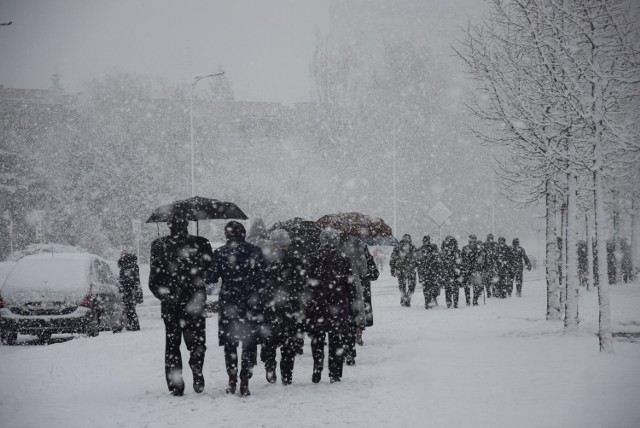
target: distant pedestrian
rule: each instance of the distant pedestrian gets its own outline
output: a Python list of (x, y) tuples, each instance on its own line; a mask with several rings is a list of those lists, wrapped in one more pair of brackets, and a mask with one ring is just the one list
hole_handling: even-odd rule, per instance
[(349, 320), (358, 315), (357, 308), (354, 304), (356, 300), (356, 290), (353, 281), (353, 273), (350, 262), (339, 249), (340, 234), (336, 229), (326, 228), (320, 234), (320, 248), (308, 258), (308, 290), (310, 298), (306, 308), (306, 329), (311, 339), (311, 345), (313, 360), (312, 382), (316, 383), (320, 382), (324, 364), (324, 348), (328, 338), (328, 363), (329, 375), (331, 383), (337, 382), (341, 380), (344, 361), (344, 342), (349, 330)]
[(175, 219), (168, 222), (170, 235), (153, 240), (151, 247), (149, 287), (154, 296), (161, 301), (161, 312), (165, 327), (165, 372), (167, 385), (173, 395), (182, 397), (185, 385), (182, 376), (182, 361), (180, 346), (183, 337), (190, 354), (189, 364), (193, 374), (193, 388), (196, 393), (202, 392), (204, 388), (203, 366), (206, 348), (206, 318), (205, 309), (206, 297), (205, 276), (212, 260), (212, 252), (209, 240), (188, 234), (188, 220)]
[[(531, 269), (531, 264), (524, 248), (519, 245), (519, 238), (514, 238), (512, 242), (513, 246), (511, 248), (511, 272), (516, 285), (516, 296), (521, 298), (523, 281), (523, 267), (530, 271)], [(513, 283), (511, 283), (509, 288), (513, 290)]]
[(236, 221), (230, 221), (225, 227), (226, 244), (213, 252), (212, 273), (212, 282), (222, 281), (219, 296), (218, 338), (219, 346), (224, 346), (225, 365), (229, 380), (226, 393), (235, 394), (238, 376), (238, 346), (242, 344), (240, 379), (240, 396), (250, 396), (249, 381), (253, 374), (253, 369), (257, 361), (257, 346), (265, 336), (265, 313), (263, 292), (265, 288), (266, 261), (260, 248), (245, 241), (246, 232), (244, 226)]
[(484, 257), (482, 249), (478, 243), (476, 235), (469, 235), (469, 244), (462, 248), (462, 268), (464, 275), (464, 285), (466, 306), (470, 306), (470, 296), (472, 290), (473, 292), (473, 299), (472, 301), (474, 306), (478, 306), (478, 299), (483, 290), (482, 278), (484, 267)]
[(401, 306), (410, 307), (411, 303), (411, 297), (415, 290), (416, 282), (415, 247), (412, 243), (410, 234), (404, 234), (400, 242), (394, 247), (390, 260), (390, 267), (391, 275), (397, 278), (401, 299)]
[(283, 385), (291, 385), (295, 359), (300, 343), (300, 339), (304, 333), (304, 302), (306, 286), (306, 275), (304, 262), (297, 252), (293, 251), (289, 234), (284, 230), (278, 229), (271, 232), (269, 241), (264, 252), (267, 263), (266, 275), (267, 279), (263, 294), (265, 303), (265, 314), (268, 325), (268, 333), (261, 349), (261, 360), (265, 363), (266, 376), (268, 383), (275, 383), (277, 379), (276, 372), (276, 366), (277, 348), (281, 351), (280, 369), (281, 381)]
[(125, 326), (126, 330), (136, 331), (140, 330), (139, 321), (136, 310), (136, 305), (143, 302), (143, 295), (140, 281), (139, 268), (136, 255), (132, 254), (125, 250), (118, 261), (119, 273), (119, 287), (122, 298), (125, 311), (124, 312), (126, 317)]
[(459, 289), (462, 285), (463, 279), (461, 265), (461, 254), (456, 239), (450, 235), (444, 239), (440, 256), (440, 269), (441, 279), (444, 284), (445, 290), (445, 295), (447, 308), (458, 308)]
[(494, 236), (490, 232), (482, 246), (484, 262), (483, 275), (483, 285), (484, 283), (487, 298), (489, 298), (493, 295), (495, 295), (495, 291), (498, 287), (497, 286), (499, 279), (497, 259), (497, 244), (494, 240)]
[(425, 309), (429, 309), (432, 301), (436, 304), (436, 299), (439, 292), (438, 276), (439, 272), (439, 256), (436, 244), (432, 243), (430, 236), (424, 236), (422, 241), (423, 245), (416, 250), (416, 261), (418, 278), (422, 286), (425, 303)]
[(496, 248), (496, 261), (498, 277), (498, 281), (496, 284), (496, 296), (499, 298), (505, 298), (512, 295), (509, 291), (509, 282), (512, 282), (512, 265), (511, 261), (512, 257), (511, 248), (506, 243), (506, 239), (503, 237), (498, 237), (498, 244)]

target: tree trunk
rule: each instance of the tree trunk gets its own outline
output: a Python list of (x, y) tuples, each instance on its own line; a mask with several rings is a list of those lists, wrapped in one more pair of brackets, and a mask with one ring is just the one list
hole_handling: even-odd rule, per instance
[(547, 312), (546, 316), (547, 320), (561, 320), (561, 315), (557, 266), (558, 253), (557, 249), (556, 220), (556, 198), (555, 185), (552, 178), (548, 178), (546, 186), (546, 260), (547, 300)]
[(566, 235), (567, 227), (567, 209), (566, 196), (563, 196), (563, 202), (560, 211), (560, 228), (561, 244), (559, 252), (559, 260), (558, 264), (559, 274), (560, 308), (564, 320), (566, 307), (567, 273), (566, 265), (567, 257), (567, 233)]
[(587, 290), (593, 289), (594, 285), (594, 271), (593, 267), (594, 261), (593, 250), (594, 228), (593, 220), (594, 216), (593, 212), (589, 211), (586, 216), (587, 234), (586, 233), (587, 251)]
[(605, 233), (605, 221), (603, 179), (600, 171), (594, 171), (595, 201), (595, 231), (597, 242), (598, 275), (599, 279), (598, 293), (599, 303), (599, 335), (600, 351), (610, 353), (614, 352), (611, 328), (610, 301), (607, 265), (607, 257)]
[(567, 176), (568, 185), (567, 191), (567, 195), (566, 248), (567, 261), (566, 270), (566, 295), (565, 308), (564, 331), (567, 332), (575, 331), (578, 326), (578, 259), (577, 251), (578, 235), (578, 229), (577, 225), (578, 219), (577, 194), (576, 192), (577, 184), (577, 176), (571, 171)]
[(637, 230), (638, 226), (636, 208), (637, 210), (637, 203), (634, 196), (631, 201), (631, 234), (630, 238), (632, 269), (632, 273), (634, 267), (638, 265), (638, 258), (639, 254)]
[(614, 195), (613, 230), (614, 262), (615, 275), (614, 276), (614, 284), (622, 284), (622, 269), (621, 258), (622, 252), (621, 243), (620, 222), (621, 202), (620, 200), (619, 191), (615, 190)]

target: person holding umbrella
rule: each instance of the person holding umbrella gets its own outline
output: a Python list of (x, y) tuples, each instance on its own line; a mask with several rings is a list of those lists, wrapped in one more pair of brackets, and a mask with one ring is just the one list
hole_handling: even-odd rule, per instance
[(185, 386), (182, 376), (182, 359), (180, 349), (182, 337), (190, 353), (189, 363), (193, 374), (193, 388), (196, 393), (202, 392), (204, 388), (203, 366), (206, 348), (206, 323), (205, 306), (206, 300), (205, 275), (210, 266), (213, 255), (209, 241), (202, 237), (191, 236), (188, 232), (188, 221), (180, 218), (173, 218), (167, 222), (170, 230), (170, 235), (153, 240), (151, 247), (149, 287), (154, 296), (161, 301), (161, 312), (165, 327), (165, 375), (168, 388), (174, 396), (183, 396)]
[(336, 229), (326, 228), (320, 234), (320, 248), (314, 253), (310, 255), (308, 262), (308, 291), (310, 298), (306, 306), (306, 330), (311, 339), (313, 362), (312, 382), (320, 383), (324, 362), (324, 349), (328, 335), (328, 363), (330, 383), (341, 381), (344, 359), (344, 342), (349, 330), (350, 319), (357, 316), (357, 308), (353, 306), (356, 299), (356, 291), (353, 281), (353, 273), (350, 262), (339, 249), (340, 234)]
[(242, 343), (240, 378), (240, 397), (250, 396), (249, 385), (257, 359), (257, 346), (266, 335), (264, 322), (265, 318), (264, 297), (266, 262), (261, 249), (245, 241), (246, 232), (244, 226), (236, 221), (230, 221), (225, 227), (226, 244), (214, 251), (213, 256), (211, 280), (215, 283), (222, 280), (219, 296), (218, 329), (219, 346), (224, 346), (225, 364), (229, 380), (226, 392), (235, 395), (238, 372), (238, 346)]

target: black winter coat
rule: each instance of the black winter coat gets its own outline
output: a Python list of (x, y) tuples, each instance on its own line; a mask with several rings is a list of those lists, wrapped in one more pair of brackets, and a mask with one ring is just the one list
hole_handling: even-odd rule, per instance
[(393, 249), (390, 259), (390, 267), (393, 276), (407, 276), (411, 274), (415, 275), (415, 254), (416, 248), (412, 243), (406, 240), (401, 240)]
[(516, 247), (511, 247), (511, 269), (513, 272), (522, 271), (525, 265), (529, 269), (531, 269), (531, 265), (528, 257), (523, 247), (518, 246)]
[(183, 234), (179, 234), (159, 238), (153, 241), (151, 247), (149, 287), (154, 296), (161, 301), (161, 310), (163, 315), (173, 313), (177, 310), (187, 310), (189, 314), (196, 316), (205, 316), (206, 293), (205, 288), (205, 276), (212, 260), (212, 252), (210, 244), (206, 238)]
[(365, 323), (366, 327), (373, 326), (372, 300), (371, 291), (371, 282), (377, 280), (379, 276), (379, 271), (373, 257), (365, 245), (364, 250), (365, 258), (367, 262), (367, 273), (360, 278), (363, 290), (364, 307), (365, 315)]
[(448, 243), (445, 239), (440, 256), (440, 273), (442, 282), (445, 286), (453, 287), (462, 285), (463, 278), (461, 262), (461, 254), (454, 239)]
[(306, 307), (306, 331), (312, 334), (320, 334), (330, 332), (345, 334), (349, 331), (349, 320), (357, 316), (354, 307), (357, 297), (350, 261), (337, 249), (328, 245), (320, 246), (318, 251), (308, 257), (308, 288), (310, 299)]
[(503, 276), (507, 276), (512, 274), (512, 249), (507, 244), (499, 243), (496, 248), (496, 255), (497, 273)]
[(439, 256), (436, 244), (426, 244), (416, 249), (416, 262), (419, 281), (422, 283), (437, 284), (439, 275)]
[(306, 272), (302, 258), (290, 249), (276, 249), (273, 255), (274, 260), (268, 263), (266, 286), (262, 294), (265, 302), (265, 313), (268, 324), (268, 333), (272, 342), (276, 345), (283, 345), (287, 338), (294, 337), (304, 329), (304, 307), (306, 284)]
[(235, 238), (227, 241), (225, 245), (215, 250), (213, 256), (211, 280), (215, 284), (219, 279), (223, 279), (219, 295), (218, 337), (220, 346), (229, 345), (238, 345), (240, 341), (255, 339), (258, 343), (262, 343), (266, 334), (265, 328), (264, 299), (265, 275), (267, 267), (265, 259), (260, 248), (247, 242), (242, 238)]
[(498, 244), (494, 241), (487, 241), (483, 244), (484, 262), (484, 271), (492, 276), (498, 275), (497, 250), (497, 246)]
[(485, 263), (484, 262), (484, 255), (482, 250), (478, 244), (473, 245), (469, 244), (464, 247), (463, 248), (461, 256), (462, 256), (462, 270), (466, 280), (468, 280), (469, 276), (475, 272), (483, 272)]

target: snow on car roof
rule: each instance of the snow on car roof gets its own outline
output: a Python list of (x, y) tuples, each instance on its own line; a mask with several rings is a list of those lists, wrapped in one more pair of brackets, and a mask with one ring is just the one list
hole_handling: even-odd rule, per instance
[(26, 256), (15, 263), (5, 279), (2, 289), (3, 295), (8, 296), (16, 292), (41, 290), (70, 292), (88, 289), (90, 281), (90, 262), (95, 259), (103, 260), (98, 256), (86, 253), (52, 253), (47, 254), (37, 254)]

